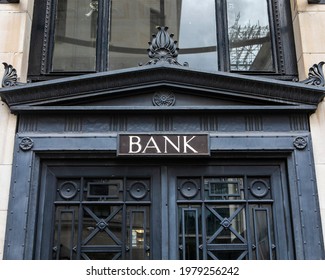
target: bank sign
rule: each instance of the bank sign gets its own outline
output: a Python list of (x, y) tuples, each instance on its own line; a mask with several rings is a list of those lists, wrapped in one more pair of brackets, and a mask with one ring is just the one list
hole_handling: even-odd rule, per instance
[(119, 134), (117, 155), (120, 156), (195, 156), (210, 155), (209, 142), (209, 134)]

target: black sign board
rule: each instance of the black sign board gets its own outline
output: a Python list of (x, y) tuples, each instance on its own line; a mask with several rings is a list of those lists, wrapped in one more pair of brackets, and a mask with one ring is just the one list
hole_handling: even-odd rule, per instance
[(208, 134), (120, 134), (118, 142), (118, 156), (195, 156), (210, 155), (209, 142), (209, 138)]

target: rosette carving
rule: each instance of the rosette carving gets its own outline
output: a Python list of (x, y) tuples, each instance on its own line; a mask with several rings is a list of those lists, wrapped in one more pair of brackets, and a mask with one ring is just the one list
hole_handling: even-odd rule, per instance
[(152, 101), (154, 106), (173, 106), (175, 103), (176, 99), (175, 95), (171, 92), (157, 92), (153, 97)]

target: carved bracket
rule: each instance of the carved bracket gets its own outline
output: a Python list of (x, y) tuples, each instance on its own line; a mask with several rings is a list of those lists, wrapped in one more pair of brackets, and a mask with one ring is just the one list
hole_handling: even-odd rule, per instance
[[(145, 64), (147, 65), (160, 63), (165, 62), (171, 64), (183, 66), (175, 60), (177, 59), (179, 47), (178, 49), (177, 45), (177, 41), (174, 41), (173, 38), (174, 34), (170, 34), (167, 32), (168, 28), (167, 26), (163, 27), (157, 26), (158, 32), (152, 35), (153, 38), (151, 42), (148, 42), (149, 46), (149, 49), (147, 49), (149, 58), (151, 58), (151, 60)], [(187, 62), (182, 65), (184, 66), (188, 66)]]
[(16, 86), (23, 85), (25, 84), (23, 83), (18, 82), (18, 77), (16, 69), (11, 65), (6, 63), (3, 63), (5, 71), (2, 81), (2, 87), (4, 88)]
[(320, 86), (324, 87), (325, 85), (325, 79), (323, 70), (323, 66), (325, 63), (325, 62), (322, 61), (321, 63), (315, 64), (309, 69), (308, 78), (302, 81), (295, 80), (295, 81), (309, 85)]

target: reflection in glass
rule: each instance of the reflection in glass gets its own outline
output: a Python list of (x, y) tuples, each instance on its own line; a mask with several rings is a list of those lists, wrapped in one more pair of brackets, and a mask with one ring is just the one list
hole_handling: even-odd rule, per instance
[(104, 252), (106, 253), (92, 252), (82, 253), (82, 258), (86, 260), (116, 260), (120, 259), (121, 254), (114, 252), (115, 253)]
[(270, 27), (268, 13), (268, 0), (227, 0), (228, 28), (228, 32), (230, 60), (230, 70), (239, 71), (274, 71), (274, 65), (270, 33)]
[(178, 41), (179, 53), (178, 62), (182, 64), (188, 62), (190, 67), (207, 70), (217, 70), (216, 29), (215, 0), (135, 0), (131, 1), (127, 0), (112, 0), (109, 52), (109, 69), (118, 69), (137, 66), (140, 62), (144, 63), (149, 60), (145, 51), (148, 47), (148, 42), (152, 39), (151, 35), (157, 33), (156, 26), (169, 26), (169, 32), (176, 34), (174, 38)]
[(57, 72), (62, 71), (94, 71), (96, 66), (96, 42), (97, 22), (98, 12), (95, 6), (91, 6), (89, 0), (58, 0), (55, 23), (55, 37), (51, 71)]
[(128, 251), (129, 259), (136, 260), (142, 260), (149, 259), (150, 253), (150, 240), (149, 235), (150, 237), (149, 226), (149, 208), (144, 206), (145, 207), (130, 207), (128, 211), (128, 215), (129, 219), (128, 224)]
[(238, 205), (221, 205), (219, 206), (206, 206), (208, 211), (206, 211), (206, 215), (207, 241), (208, 244), (242, 244), (246, 243), (246, 222), (245, 217), (244, 206)]
[(267, 260), (268, 260), (272, 259), (271, 244), (271, 236), (269, 220), (268, 209), (264, 208), (257, 208), (253, 210), (254, 212), (254, 229), (255, 233), (256, 251), (256, 259)]
[(115, 248), (120, 248), (122, 241), (122, 206), (95, 205), (97, 206), (88, 206), (83, 207), (84, 212), (83, 223), (82, 238), (82, 242), (83, 250), (89, 251), (89, 249), (96, 247), (106, 247), (107, 252)]
[(245, 251), (227, 250), (223, 250), (218, 251), (212, 251), (210, 255), (209, 253), (209, 257), (208, 259), (228, 260), (240, 260), (247, 259), (247, 252)]
[(76, 257), (75, 253), (73, 249), (76, 244), (77, 240), (77, 229), (78, 225), (77, 220), (78, 220), (77, 216), (77, 212), (75, 207), (65, 208), (67, 207), (57, 207), (56, 211), (55, 230), (53, 246), (53, 259), (68, 260), (75, 259)]
[(244, 199), (244, 197), (243, 178), (233, 178), (222, 177), (218, 178), (205, 178), (204, 180), (205, 198), (209, 200), (235, 200)]
[(85, 189), (84, 190), (84, 195), (83, 199), (89, 201), (97, 201), (118, 200), (122, 200), (123, 190), (122, 186), (123, 184), (123, 180), (113, 179), (115, 180), (107, 179), (92, 179), (94, 180), (89, 179), (89, 182), (87, 179), (87, 185)]
[[(121, 179), (115, 178), (83, 178), (77, 179), (58, 179), (56, 199), (58, 200), (54, 202), (55, 212), (53, 219), (53, 235), (51, 241), (52, 259), (69, 259), (102, 260), (133, 259), (135, 260), (144, 259), (150, 259), (150, 209), (149, 202), (143, 205), (138, 201), (134, 204), (134, 200), (126, 201), (129, 197), (125, 194), (127, 190), (124, 186), (124, 182), (131, 183), (130, 186), (143, 186), (141, 185), (134, 185), (134, 179), (126, 178)], [(150, 180), (146, 178), (140, 181), (145, 183), (149, 191), (150, 185)], [(70, 196), (69, 194), (76, 189), (81, 195)], [(133, 189), (137, 193), (138, 189)]]
[(181, 255), (183, 260), (194, 260), (199, 259), (199, 208), (180, 208), (180, 216), (181, 220), (180, 233), (180, 239), (179, 243), (181, 244)]

